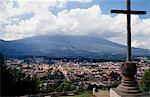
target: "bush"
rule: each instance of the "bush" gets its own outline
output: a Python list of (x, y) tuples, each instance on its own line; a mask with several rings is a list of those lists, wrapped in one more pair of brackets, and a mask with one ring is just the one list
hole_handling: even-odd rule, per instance
[(142, 79), (141, 84), (141, 90), (144, 91), (150, 91), (150, 69), (146, 70)]
[(76, 89), (76, 88), (72, 83), (68, 82), (62, 82), (57, 88), (58, 93), (59, 92), (66, 91), (72, 91)]
[(34, 94), (39, 93), (38, 83), (36, 78), (32, 78), (28, 75), (27, 75), (24, 73), (23, 73), (19, 70), (15, 68), (8, 68), (6, 65), (3, 57), (1, 53), (0, 56), (0, 65), (1, 81), (1, 96), (20, 96), (30, 94)]

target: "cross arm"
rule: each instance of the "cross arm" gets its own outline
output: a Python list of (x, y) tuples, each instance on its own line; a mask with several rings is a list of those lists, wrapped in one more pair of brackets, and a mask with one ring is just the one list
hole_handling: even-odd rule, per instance
[(126, 13), (135, 14), (146, 14), (146, 11), (134, 11), (122, 10), (111, 10), (111, 13), (115, 13), (128, 14)]
[(125, 10), (111, 10), (111, 13), (118, 13), (127, 14), (127, 11)]
[(146, 11), (131, 11), (131, 14), (146, 14)]

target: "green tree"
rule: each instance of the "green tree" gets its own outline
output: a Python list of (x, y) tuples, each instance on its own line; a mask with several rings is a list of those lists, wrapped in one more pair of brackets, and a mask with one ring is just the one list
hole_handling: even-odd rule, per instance
[(29, 94), (33, 94), (38, 93), (38, 84), (37, 79), (33, 78), (32, 78), (28, 75), (27, 75), (24, 73), (23, 73), (19, 70), (15, 68), (8, 68), (6, 65), (3, 57), (1, 53), (0, 55), (0, 64), (1, 80), (1, 96), (17, 96)]
[(141, 84), (141, 90), (144, 91), (150, 91), (150, 69), (146, 70), (142, 79)]
[(75, 86), (69, 82), (63, 82), (57, 87), (57, 91), (61, 92), (62, 91), (71, 91), (75, 89)]
[(119, 87), (118, 86), (119, 84), (115, 82), (113, 82), (110, 87), (113, 88)]
[(116, 80), (120, 79), (121, 76), (119, 76), (121, 75), (116, 72), (112, 71), (110, 74), (110, 76), (112, 80)]
[(0, 54), (0, 66), (1, 80), (1, 96), (8, 96), (13, 95), (13, 92), (12, 91), (14, 87), (13, 75), (10, 73), (10, 68), (7, 68), (7, 66), (5, 64), (4, 58), (1, 52)]

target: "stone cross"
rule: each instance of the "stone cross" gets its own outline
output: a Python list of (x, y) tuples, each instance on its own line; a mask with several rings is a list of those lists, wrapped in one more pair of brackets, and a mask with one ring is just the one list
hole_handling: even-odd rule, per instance
[[(125, 63), (124, 64), (123, 63), (121, 67), (122, 79), (121, 84), (117, 87), (115, 91), (119, 93), (132, 94), (139, 93), (140, 91), (138, 87), (138, 83), (137, 82), (135, 76), (137, 72), (137, 68), (136, 66), (137, 64), (132, 62), (131, 59), (131, 14), (146, 14), (146, 12), (144, 11), (132, 11), (131, 8), (131, 2), (130, 0), (126, 0), (126, 5), (127, 9), (125, 10), (111, 10), (111, 13), (116, 13), (127, 14), (127, 59)], [(130, 96), (128, 97), (132, 97), (134, 96)]]
[(146, 14), (146, 11), (131, 11), (131, 1), (130, 0), (126, 0), (126, 10), (111, 10), (111, 13), (116, 13), (127, 14), (127, 61), (131, 61), (131, 14)]

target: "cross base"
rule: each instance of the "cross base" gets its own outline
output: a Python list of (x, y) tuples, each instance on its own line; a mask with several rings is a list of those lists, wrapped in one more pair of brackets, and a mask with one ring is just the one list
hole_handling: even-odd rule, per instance
[(143, 93), (139, 90), (138, 86), (138, 82), (136, 81), (135, 77), (134, 77), (137, 72), (137, 68), (135, 63), (131, 62), (126, 62), (121, 66), (120, 70), (121, 68), (122, 75), (122, 79), (121, 83), (117, 88), (111, 89), (110, 90), (110, 97), (150, 97), (150, 93)]
[(117, 88), (118, 90), (128, 93), (140, 93), (140, 91), (138, 87), (138, 83), (135, 79), (134, 77), (127, 77), (123, 76), (121, 83)]
[(140, 92), (138, 88), (138, 83), (135, 78), (134, 76), (135, 76), (137, 72), (137, 68), (135, 63), (131, 62), (124, 62), (126, 63), (122, 64), (121, 69), (120, 67), (122, 74), (122, 79), (121, 83), (117, 88), (118, 90), (128, 93), (139, 93)]
[(146, 92), (148, 93), (141, 93), (143, 92), (135, 93), (130, 93), (124, 92), (117, 88), (111, 88), (110, 91), (110, 97), (150, 97), (150, 93)]

